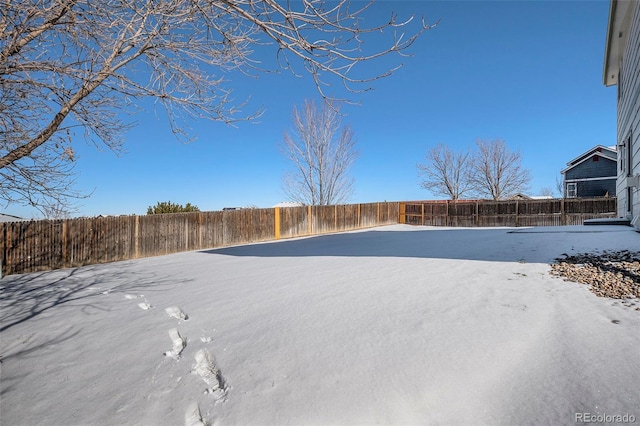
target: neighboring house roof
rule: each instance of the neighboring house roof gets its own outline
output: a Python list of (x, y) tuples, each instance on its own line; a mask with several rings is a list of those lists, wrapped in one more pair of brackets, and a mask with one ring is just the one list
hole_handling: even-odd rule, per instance
[(510, 200), (519, 200), (532, 199), (531, 197), (521, 193), (517, 193), (508, 198)]
[(11, 222), (24, 221), (27, 220), (16, 216), (0, 213), (0, 222)]
[(620, 61), (624, 52), (627, 42), (631, 25), (631, 13), (627, 13), (637, 0), (611, 0), (605, 48), (605, 53), (603, 75), (603, 82), (605, 86), (610, 86), (618, 84), (618, 80)]
[(568, 167), (562, 170), (561, 173), (564, 174), (569, 170), (590, 159), (595, 156), (598, 156), (612, 161), (617, 162), (617, 151), (611, 147), (606, 147), (602, 145), (597, 145), (579, 156), (568, 162), (567, 165)]
[(529, 196), (521, 193), (517, 193), (510, 197), (509, 196), (509, 200), (540, 200), (553, 199), (553, 196)]

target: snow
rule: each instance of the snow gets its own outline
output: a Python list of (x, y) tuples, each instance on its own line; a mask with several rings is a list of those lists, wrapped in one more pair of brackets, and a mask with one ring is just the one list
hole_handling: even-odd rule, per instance
[(268, 425), (333, 424), (574, 424), (579, 414), (631, 415), (640, 421), (640, 324), (639, 299), (630, 303), (593, 296), (586, 286), (549, 276), (549, 263), (562, 254), (624, 249), (640, 250), (640, 235), (627, 226), (605, 226), (546, 228), (440, 228), (394, 225), (369, 230), (202, 251), (72, 269), (5, 277), (0, 282), (1, 423), (9, 425), (250, 424)]
[(280, 207), (300, 207), (304, 206), (304, 204), (297, 202), (285, 201), (275, 204), (276, 205), (272, 206), (273, 208)]

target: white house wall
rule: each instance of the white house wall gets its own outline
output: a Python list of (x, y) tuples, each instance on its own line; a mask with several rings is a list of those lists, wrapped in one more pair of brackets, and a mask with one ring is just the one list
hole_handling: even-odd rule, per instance
[[(620, 217), (627, 217), (629, 210), (629, 201), (627, 197), (627, 173), (621, 173), (621, 162), (626, 161), (626, 156), (619, 151), (626, 148), (619, 147), (631, 136), (632, 140), (632, 169), (630, 175), (640, 175), (640, 2), (633, 1), (631, 13), (632, 20), (628, 38), (622, 58), (621, 71), (619, 75), (618, 87), (619, 95), (617, 108), (618, 112), (617, 132), (619, 149), (618, 154), (618, 177), (616, 185), (616, 191), (618, 199), (618, 213)], [(640, 218), (640, 188), (636, 187), (632, 189), (632, 218)], [(634, 225), (640, 226), (637, 220)]]

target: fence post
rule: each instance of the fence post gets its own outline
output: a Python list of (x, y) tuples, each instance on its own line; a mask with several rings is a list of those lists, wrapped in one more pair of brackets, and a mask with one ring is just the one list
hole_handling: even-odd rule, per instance
[(202, 249), (202, 234), (203, 214), (204, 213), (200, 212), (198, 214), (198, 249)]
[(188, 252), (189, 246), (189, 214), (187, 214), (189, 213), (185, 214), (183, 218), (184, 222), (184, 228), (183, 226), (184, 234), (184, 245), (185, 243), (184, 250)]
[(274, 236), (276, 240), (280, 239), (281, 235), (280, 234), (280, 210), (279, 206), (274, 208), (275, 217), (274, 222), (275, 230), (275, 234)]
[(334, 205), (334, 232), (338, 230), (337, 221), (337, 205)]
[(2, 234), (3, 238), (0, 245), (0, 250), (2, 250), (0, 253), (0, 279), (2, 279), (3, 275), (3, 266), (4, 262), (3, 261), (6, 255), (6, 227), (7, 227), (6, 223), (0, 223), (2, 227)]
[(475, 219), (474, 221), (476, 226), (480, 225), (479, 224), (479, 203), (476, 199), (475, 208)]
[(307, 219), (308, 225), (308, 235), (312, 235), (313, 228), (312, 225), (312, 207), (313, 206), (309, 205), (307, 207), (307, 213), (308, 221)]
[(561, 225), (566, 225), (566, 219), (565, 208), (564, 199), (565, 198), (561, 199)]
[(360, 202), (357, 206), (357, 228), (360, 229), (361, 227), (360, 222), (361, 210), (361, 206)]
[(134, 257), (135, 259), (139, 258), (139, 216), (135, 215), (134, 236)]
[(445, 222), (445, 226), (449, 226), (450, 222), (449, 215), (449, 200), (446, 200), (446, 207)]
[(519, 205), (519, 202), (520, 201), (516, 200), (515, 211), (515, 226), (517, 227), (519, 226), (518, 223)]
[(4, 236), (5, 248), (4, 252), (5, 252), (3, 265), (6, 269), (6, 275), (12, 274), (11, 267), (12, 267), (11, 262), (11, 258), (9, 249), (11, 246), (10, 241), (11, 243), (11, 236), (10, 227), (11, 223), (4, 223)]
[(424, 226), (425, 219), (424, 208), (424, 202), (422, 202), (421, 205), (421, 225)]
[(399, 212), (398, 223), (403, 224), (407, 223), (406, 222), (406, 218), (405, 214), (406, 210), (406, 205), (404, 202), (400, 202), (399, 205)]
[(67, 263), (68, 259), (67, 253), (68, 249), (67, 238), (67, 220), (63, 218), (62, 225), (61, 251), (62, 263), (62, 268), (64, 268), (68, 267)]

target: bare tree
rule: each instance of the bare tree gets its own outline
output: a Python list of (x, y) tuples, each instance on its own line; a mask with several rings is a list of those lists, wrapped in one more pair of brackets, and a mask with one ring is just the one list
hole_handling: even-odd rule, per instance
[[(224, 76), (231, 70), (253, 75), (274, 69), (262, 69), (253, 52), (271, 44), (278, 59), (277, 69), (287, 69), (296, 74), (299, 69), (311, 74), (320, 92), (327, 78), (338, 78), (351, 91), (367, 90), (372, 81), (390, 74), (396, 67), (374, 74), (361, 74), (359, 64), (392, 53), (402, 54), (430, 26), (413, 20), (399, 21), (395, 14), (378, 25), (363, 26), (363, 13), (372, 5), (344, 0), (336, 2), (306, 0), (285, 3), (275, 0), (103, 0), (0, 0), (0, 199), (9, 202), (23, 202), (34, 206), (59, 205), (78, 195), (72, 189), (75, 133), (79, 132), (90, 142), (117, 151), (122, 147), (122, 135), (132, 124), (123, 120), (124, 114), (134, 112), (142, 97), (154, 98), (166, 110), (171, 128), (178, 138), (192, 138), (188, 123), (192, 118), (227, 122), (249, 118), (254, 114), (239, 114), (241, 105), (233, 101), (229, 85)], [(365, 34), (381, 32), (389, 36), (387, 45), (375, 51), (363, 43)]]
[(463, 195), (471, 190), (471, 186), (469, 180), (469, 172), (470, 162), (469, 151), (453, 152), (445, 145), (440, 144), (428, 151), (425, 163), (417, 165), (418, 171), (424, 179), (421, 183), (422, 187), (437, 195), (443, 195), (453, 200), (459, 200)]
[(348, 173), (358, 155), (355, 146), (356, 141), (350, 126), (341, 127), (341, 118), (339, 108), (331, 103), (317, 107), (314, 101), (305, 101), (303, 109), (293, 108), (293, 134), (285, 132), (281, 150), (286, 159), (291, 162), (292, 169), (283, 175), (283, 188), (289, 200), (309, 205), (325, 205), (344, 203), (351, 194), (354, 180)]
[(481, 196), (496, 200), (507, 198), (517, 193), (526, 191), (531, 179), (530, 172), (521, 166), (521, 155), (519, 151), (511, 152), (503, 140), (497, 139), (490, 141), (478, 140), (476, 143), (478, 150), (472, 158), (470, 173), (470, 181), (477, 193)]
[(541, 196), (548, 197), (555, 197), (556, 194), (555, 193), (554, 189), (551, 187), (542, 187), (539, 192), (540, 197)]
[(558, 198), (566, 198), (565, 190), (564, 185), (564, 175), (560, 174), (560, 176), (556, 176), (555, 185), (555, 190)]

